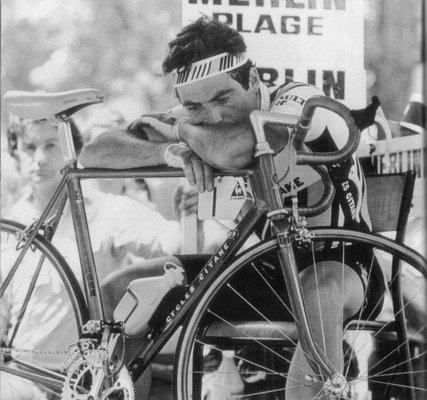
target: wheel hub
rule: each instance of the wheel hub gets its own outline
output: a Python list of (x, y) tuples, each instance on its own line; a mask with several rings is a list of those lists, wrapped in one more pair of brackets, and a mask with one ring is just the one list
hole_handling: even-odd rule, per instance
[(349, 394), (350, 396), (350, 388), (348, 383), (345, 377), (341, 374), (336, 373), (330, 378), (324, 382), (323, 387), (326, 392), (331, 394), (335, 396), (340, 399), (350, 399)]

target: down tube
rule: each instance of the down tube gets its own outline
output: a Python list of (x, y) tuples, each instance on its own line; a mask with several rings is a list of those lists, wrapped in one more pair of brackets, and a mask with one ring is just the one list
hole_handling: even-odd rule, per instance
[(254, 230), (255, 225), (267, 211), (253, 206), (245, 215), (241, 221), (234, 229), (230, 231), (227, 239), (205, 265), (201, 270), (199, 274), (191, 284), (184, 296), (171, 311), (164, 322), (163, 326), (157, 333), (150, 337), (148, 343), (142, 350), (128, 365), (133, 381), (136, 381), (144, 371), (166, 342), (172, 335), (187, 314), (198, 301), (200, 297), (222, 271), (229, 260), (234, 256)]

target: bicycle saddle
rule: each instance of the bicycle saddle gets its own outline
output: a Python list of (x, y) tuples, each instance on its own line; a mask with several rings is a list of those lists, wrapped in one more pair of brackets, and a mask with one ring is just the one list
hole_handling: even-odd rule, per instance
[(36, 120), (44, 120), (52, 117), (63, 116), (68, 117), (77, 111), (89, 105), (103, 102), (104, 97), (102, 93), (95, 89), (79, 89), (69, 91), (49, 93), (42, 93), (26, 91), (7, 91), (4, 97), (6, 107), (8, 111), (17, 116), (22, 118)]

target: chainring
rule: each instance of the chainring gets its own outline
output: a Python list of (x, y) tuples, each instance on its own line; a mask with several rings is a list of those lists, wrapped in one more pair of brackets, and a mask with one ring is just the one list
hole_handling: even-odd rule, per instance
[[(69, 367), (64, 384), (61, 398), (65, 400), (89, 400), (93, 399), (106, 400), (135, 400), (135, 395), (134, 386), (127, 368), (124, 365), (119, 372), (114, 376), (107, 376), (100, 367), (84, 359), (81, 359), (72, 363)], [(98, 390), (95, 386), (96, 382), (100, 382)]]

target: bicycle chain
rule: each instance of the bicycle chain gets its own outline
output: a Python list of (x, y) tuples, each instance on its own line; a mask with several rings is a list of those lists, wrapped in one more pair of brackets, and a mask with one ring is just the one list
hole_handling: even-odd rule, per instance
[(0, 354), (5, 354), (10, 355), (12, 352), (20, 354), (26, 354), (43, 355), (50, 354), (48, 355), (57, 354), (68, 354), (68, 350), (66, 349), (34, 349), (16, 348), (12, 348), (0, 347)]
[[(0, 347), (0, 354), (11, 354), (12, 352), (20, 354), (35, 354), (33, 355), (59, 354), (70, 355), (72, 351), (74, 354), (82, 352), (89, 350), (90, 345), (94, 346), (92, 339), (81, 339), (79, 342), (72, 344), (65, 349), (58, 348), (56, 349), (50, 349), (46, 348), (40, 349), (13, 348), (9, 347)], [(81, 349), (77, 351), (77, 343), (81, 343)], [(72, 357), (75, 358), (75, 356)]]

